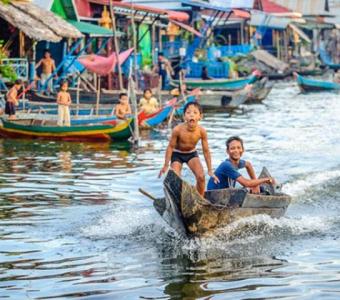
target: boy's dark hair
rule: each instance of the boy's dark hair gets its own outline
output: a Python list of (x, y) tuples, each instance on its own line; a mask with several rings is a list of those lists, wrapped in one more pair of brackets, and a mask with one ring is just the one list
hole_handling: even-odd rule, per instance
[(158, 52), (158, 56), (164, 56), (164, 53), (162, 52)]
[(144, 88), (143, 95), (148, 91), (152, 94), (152, 90), (149, 88), (145, 89)]
[(120, 99), (124, 96), (128, 96), (127, 95), (126, 93), (120, 93), (119, 95), (119, 99)]
[(45, 49), (44, 51), (44, 55), (46, 53), (51, 53), (49, 49)]
[(15, 82), (16, 86), (17, 85), (21, 84), (20, 85), (23, 83), (21, 79), (16, 79)]
[(187, 109), (191, 106), (195, 106), (199, 111), (201, 115), (203, 112), (201, 105), (198, 102), (194, 101), (193, 102), (189, 102), (185, 104), (184, 108), (183, 110), (185, 115)]
[(229, 144), (234, 141), (239, 141), (241, 143), (242, 149), (244, 149), (243, 140), (238, 136), (232, 136), (228, 138), (226, 142), (226, 146), (228, 150), (229, 148)]

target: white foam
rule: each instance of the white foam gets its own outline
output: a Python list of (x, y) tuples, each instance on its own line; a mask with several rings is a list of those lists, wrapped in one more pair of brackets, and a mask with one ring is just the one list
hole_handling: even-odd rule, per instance
[(286, 239), (287, 236), (299, 236), (314, 233), (327, 233), (333, 225), (332, 219), (319, 216), (314, 216), (306, 215), (296, 219), (284, 218), (274, 219), (266, 215), (257, 215), (250, 217), (241, 219), (215, 231), (213, 235), (202, 238), (189, 241), (182, 248), (189, 250), (199, 249), (202, 251), (207, 251), (213, 249), (223, 249), (237, 244), (238, 245), (254, 243), (263, 238), (272, 237)]
[(293, 196), (298, 196), (304, 194), (307, 190), (311, 188), (322, 184), (329, 180), (334, 179), (340, 177), (340, 171), (338, 170), (333, 170), (331, 171), (326, 171), (318, 173), (310, 174), (308, 174), (308, 177), (294, 181), (294, 182), (284, 184), (283, 187), (283, 192), (287, 193)]
[(128, 208), (124, 206), (124, 207), (115, 208), (111, 213), (106, 215), (100, 220), (99, 220), (94, 224), (90, 226), (83, 229), (82, 231), (84, 235), (90, 238), (110, 238), (115, 236), (128, 235), (133, 233), (138, 229), (155, 223), (155, 212), (149, 208), (144, 208), (134, 209)]

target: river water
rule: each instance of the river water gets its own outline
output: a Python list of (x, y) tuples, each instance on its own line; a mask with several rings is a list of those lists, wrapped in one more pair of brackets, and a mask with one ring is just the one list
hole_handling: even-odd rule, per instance
[[(225, 139), (231, 135), (239, 135), (244, 138), (246, 150), (244, 158), (251, 161), (258, 173), (262, 166), (267, 166), (273, 176), (283, 183), (283, 190), (294, 197), (285, 217), (277, 219), (261, 216), (244, 219), (219, 230), (212, 237), (189, 240), (182, 239), (166, 225), (153, 208), (151, 201), (137, 192), (142, 187), (157, 196), (162, 196), (162, 181), (156, 178), (162, 164), (169, 131), (164, 129), (143, 134), (140, 149), (134, 149), (121, 145), (0, 140), (0, 299), (60, 299), (74, 297), (90, 299), (329, 299), (340, 299), (340, 215), (340, 101), (338, 95), (325, 93), (301, 96), (293, 83), (278, 83), (263, 104), (246, 106), (232, 114), (224, 113), (205, 114), (202, 125), (207, 128), (214, 166), (218, 165), (225, 157)], [(194, 179), (186, 168), (182, 174), (192, 183)]]

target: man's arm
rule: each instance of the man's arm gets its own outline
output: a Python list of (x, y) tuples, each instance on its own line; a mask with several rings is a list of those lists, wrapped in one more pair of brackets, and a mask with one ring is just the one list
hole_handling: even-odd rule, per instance
[(175, 127), (170, 138), (169, 143), (166, 150), (164, 165), (163, 166), (159, 173), (159, 178), (163, 175), (161, 174), (165, 174), (168, 169), (172, 154), (176, 146), (178, 137), (179, 135), (179, 131), (178, 127)]
[(38, 69), (42, 63), (43, 59), (42, 59), (36, 64), (35, 69)]

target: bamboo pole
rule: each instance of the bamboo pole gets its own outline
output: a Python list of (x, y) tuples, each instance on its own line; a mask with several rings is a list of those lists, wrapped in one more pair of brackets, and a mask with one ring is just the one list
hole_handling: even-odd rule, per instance
[(112, 27), (114, 36), (113, 37), (117, 63), (118, 73), (119, 90), (123, 90), (123, 85), (122, 72), (119, 60), (119, 54), (120, 52), (119, 45), (117, 37), (117, 32), (115, 15), (114, 14), (112, 0), (110, 0), (110, 11), (112, 22)]
[(138, 89), (138, 85), (137, 70), (137, 46), (138, 48), (137, 41), (137, 30), (135, 21), (134, 14), (131, 15), (132, 24), (133, 38), (134, 56), (133, 72), (135, 80), (134, 88), (137, 89)]
[(96, 103), (96, 113), (97, 117), (99, 113), (99, 103), (100, 99), (101, 85), (101, 76), (98, 76), (97, 92)]
[(79, 104), (80, 92), (80, 76), (78, 76), (77, 81), (76, 99), (77, 108), (76, 109), (76, 116), (80, 115), (79, 114), (79, 106), (80, 102)]

